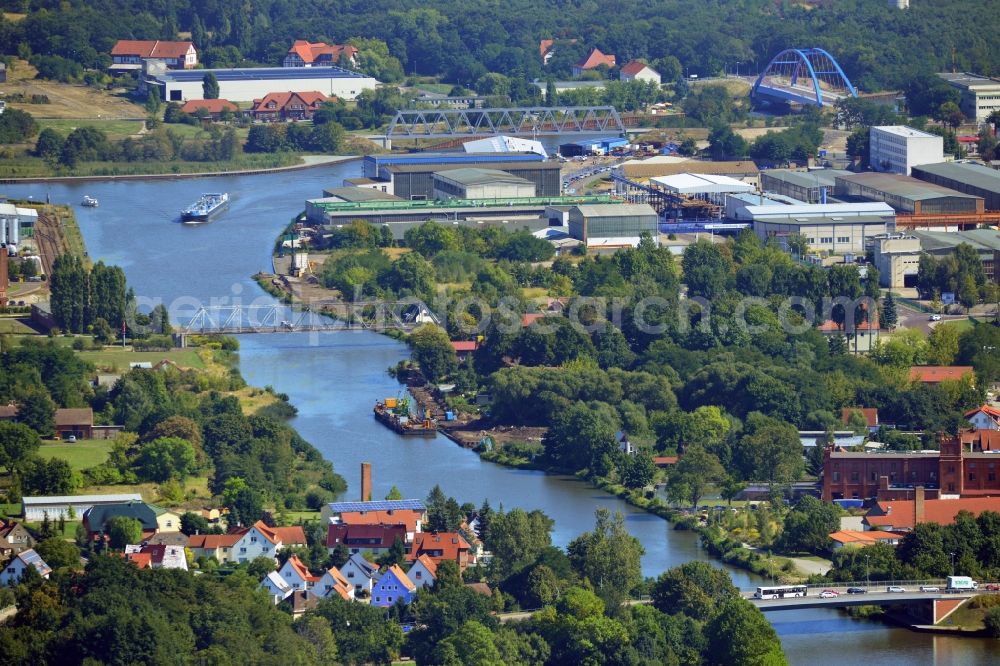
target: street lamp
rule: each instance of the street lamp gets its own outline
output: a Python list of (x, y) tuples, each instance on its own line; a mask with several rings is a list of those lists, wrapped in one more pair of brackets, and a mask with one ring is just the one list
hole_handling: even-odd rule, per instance
[(955, 555), (954, 551), (949, 553), (951, 560), (951, 575), (954, 576), (955, 574), (955, 565), (954, 561)]
[(870, 588), (870, 578), (869, 559), (870, 555), (866, 553), (864, 554), (866, 565), (866, 588)]

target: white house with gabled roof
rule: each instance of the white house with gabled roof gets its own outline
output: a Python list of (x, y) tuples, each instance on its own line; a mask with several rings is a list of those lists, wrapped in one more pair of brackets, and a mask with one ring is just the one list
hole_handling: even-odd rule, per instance
[(360, 554), (353, 554), (344, 565), (340, 567), (340, 572), (347, 581), (349, 585), (353, 586), (355, 594), (363, 592), (370, 593), (374, 585), (378, 580), (379, 576), (377, 566), (369, 562)]

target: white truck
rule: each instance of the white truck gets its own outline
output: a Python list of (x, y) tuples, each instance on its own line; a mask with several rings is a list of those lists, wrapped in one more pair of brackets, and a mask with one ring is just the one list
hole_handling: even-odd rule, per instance
[(978, 583), (967, 576), (948, 576), (947, 581), (947, 590), (954, 592), (977, 590), (978, 588)]

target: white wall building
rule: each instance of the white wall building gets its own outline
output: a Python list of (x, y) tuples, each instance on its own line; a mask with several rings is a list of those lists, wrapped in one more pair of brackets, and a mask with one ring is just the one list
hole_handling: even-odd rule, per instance
[(938, 76), (960, 91), (960, 108), (967, 117), (981, 124), (995, 110), (1000, 109), (1000, 80), (969, 73), (940, 73)]
[(647, 64), (637, 61), (632, 61), (621, 68), (620, 73), (620, 80), (625, 82), (630, 81), (635, 81), (652, 82), (658, 85), (661, 85), (661, 75), (655, 70)]
[(52, 570), (44, 561), (34, 549), (29, 549), (20, 553), (13, 558), (0, 573), (0, 584), (7, 586), (16, 584), (21, 578), (25, 570), (30, 566), (34, 566), (41, 577), (48, 578)]
[(84, 512), (97, 505), (118, 504), (131, 501), (142, 502), (140, 494), (128, 493), (123, 494), (64, 496), (48, 496), (22, 497), (22, 503), (24, 520), (32, 522), (42, 521), (47, 514), (50, 520), (56, 520), (61, 517), (69, 518), (69, 510), (71, 506), (77, 519), (82, 518)]
[(362, 91), (376, 88), (380, 82), (371, 77), (338, 67), (293, 67), (287, 68), (169, 70), (159, 72), (146, 78), (146, 85), (158, 88), (164, 101), (184, 101), (204, 98), (203, 81), (208, 72), (214, 74), (219, 84), (219, 98), (237, 102), (247, 102), (263, 98), (269, 93), (293, 91), (319, 91), (325, 95), (353, 101)]
[(915, 281), (918, 271), (921, 249), (920, 240), (912, 236), (892, 235), (876, 239), (874, 247), (874, 264), (879, 271), (880, 285), (892, 289), (908, 287)]
[(781, 242), (791, 235), (800, 235), (805, 237), (810, 250), (831, 253), (845, 253), (864, 254), (866, 239), (892, 231), (895, 227), (895, 213), (891, 206), (883, 202), (866, 202), (862, 203), (746, 206), (744, 210), (752, 218), (754, 230), (763, 242), (774, 236)]
[(875, 171), (901, 174), (909, 176), (913, 166), (944, 162), (943, 137), (904, 126), (879, 126), (870, 128), (869, 162)]

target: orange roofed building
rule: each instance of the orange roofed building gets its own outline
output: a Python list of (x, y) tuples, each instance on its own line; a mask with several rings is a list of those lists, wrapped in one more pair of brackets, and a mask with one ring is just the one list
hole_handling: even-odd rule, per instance
[(415, 535), (412, 547), (406, 558), (411, 562), (418, 560), (422, 556), (427, 556), (436, 566), (445, 561), (453, 561), (458, 564), (460, 571), (464, 571), (470, 564), (475, 564), (474, 559), (470, 554), (471, 546), (462, 535), (456, 532), (423, 532)]
[(977, 517), (986, 510), (1000, 513), (1000, 496), (992, 497), (949, 499), (924, 499), (923, 488), (917, 488), (914, 500), (880, 501), (874, 506), (865, 517), (863, 522), (867, 529), (897, 532), (911, 531), (917, 523), (935, 523), (941, 525), (952, 524), (960, 511), (967, 511)]
[[(189, 100), (185, 102), (181, 109), (183, 113), (195, 115), (200, 112), (207, 113), (212, 119), (219, 119), (224, 111), (228, 111), (233, 114), (238, 113), (239, 110), (236, 104), (228, 100), (222, 99), (201, 99), (197, 100)], [(166, 361), (162, 361), (156, 366), (165, 367), (160, 365)], [(158, 369), (154, 365), (154, 369)]]
[(345, 64), (355, 68), (358, 64), (357, 59), (358, 49), (352, 45), (330, 44), (322, 42), (312, 43), (305, 40), (296, 40), (290, 48), (282, 63), (282, 67), (344, 66)]
[(193, 69), (198, 63), (197, 52), (193, 43), (188, 41), (134, 40), (119, 40), (111, 50), (112, 61), (111, 70), (118, 71), (140, 70), (144, 61), (151, 60), (163, 60), (168, 69)]
[(319, 91), (308, 91), (306, 92), (278, 92), (270, 93), (263, 98), (254, 100), (251, 113), (256, 121), (292, 121), (311, 120), (314, 114), (322, 103), (336, 98), (329, 98)]
[(974, 368), (971, 366), (914, 366), (910, 368), (909, 378), (912, 381), (928, 384), (935, 384), (945, 381), (960, 381), (965, 377), (974, 375)]
[(604, 54), (598, 48), (593, 48), (583, 60), (573, 65), (572, 70), (574, 76), (579, 76), (585, 71), (595, 69), (603, 65), (611, 68), (616, 65), (616, 56), (612, 54)]

